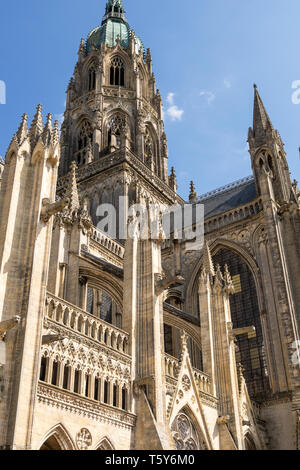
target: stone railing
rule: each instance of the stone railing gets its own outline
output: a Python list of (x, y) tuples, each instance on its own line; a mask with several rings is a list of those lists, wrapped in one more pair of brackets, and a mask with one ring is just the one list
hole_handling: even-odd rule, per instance
[(194, 368), (193, 370), (194, 374), (194, 378), (198, 386), (199, 391), (202, 392), (206, 393), (211, 394), (211, 380), (209, 376), (198, 370)]
[(93, 240), (109, 251), (115, 255), (116, 255), (122, 259), (124, 259), (124, 254), (125, 250), (123, 246), (119, 243), (117, 241), (113, 240), (110, 238), (105, 234), (97, 229), (98, 228), (93, 227), (91, 235), (91, 239)]
[[(131, 164), (137, 172), (141, 174), (141, 176), (146, 177), (157, 190), (172, 204), (177, 200), (183, 202), (172, 190), (169, 185), (165, 182), (152, 171), (132, 152), (127, 148), (124, 147), (93, 162), (79, 167), (76, 173), (77, 183), (79, 184), (86, 179), (90, 178), (103, 171), (125, 162)], [(61, 176), (57, 183), (57, 191), (60, 196), (68, 181), (68, 175)]]
[(135, 92), (131, 90), (127, 89), (123, 87), (108, 86), (104, 86), (103, 89), (103, 93), (105, 96), (121, 98), (131, 99), (135, 98)]
[[(167, 381), (167, 383), (169, 378), (172, 381), (177, 380), (180, 369), (180, 361), (177, 359), (165, 353), (165, 370)], [(198, 387), (199, 392), (202, 392), (207, 394), (211, 394), (211, 380), (209, 376), (201, 371), (197, 370), (198, 369), (193, 368), (193, 372), (195, 381)]]
[[(204, 228), (205, 233), (208, 233), (226, 226), (253, 216), (259, 213), (263, 210), (262, 200), (259, 198), (250, 203), (238, 207), (231, 210), (215, 216), (205, 219)], [(203, 201), (204, 206), (206, 201)]]
[(81, 106), (90, 101), (95, 100), (96, 94), (95, 90), (92, 90), (87, 93), (83, 95), (73, 99), (71, 102), (72, 107), (75, 108)]
[(167, 377), (170, 377), (174, 379), (177, 379), (180, 367), (180, 361), (174, 357), (167, 354), (165, 354), (165, 372)]
[(73, 305), (48, 293), (46, 300), (46, 309), (45, 320), (48, 319), (66, 328), (74, 331), (105, 346), (114, 350), (119, 353), (128, 355), (129, 338), (129, 334), (84, 311)]

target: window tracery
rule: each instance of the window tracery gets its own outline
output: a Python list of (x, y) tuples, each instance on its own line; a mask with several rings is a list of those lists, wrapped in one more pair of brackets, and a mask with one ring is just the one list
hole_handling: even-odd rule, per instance
[(172, 428), (172, 435), (174, 439), (176, 446), (178, 450), (204, 450), (205, 446), (201, 443), (197, 432), (194, 425), (189, 417), (185, 413), (180, 413), (175, 419)]
[(82, 124), (79, 130), (77, 138), (77, 145), (76, 160), (78, 165), (81, 165), (87, 163), (90, 157), (88, 154), (92, 152), (93, 138), (93, 131), (91, 125), (86, 119)]
[(128, 134), (128, 125), (126, 116), (125, 116), (121, 114), (114, 114), (116, 115), (112, 116), (108, 124), (108, 146), (110, 146), (112, 142), (112, 137), (113, 135), (116, 139), (114, 143), (117, 148), (120, 148), (122, 143), (122, 138)]
[(125, 85), (125, 69), (124, 64), (121, 58), (119, 57), (115, 57), (111, 60), (110, 69), (110, 85), (115, 86), (119, 86), (124, 87)]
[(93, 65), (89, 68), (88, 79), (88, 91), (90, 91), (95, 90), (96, 86), (96, 70), (94, 65)]

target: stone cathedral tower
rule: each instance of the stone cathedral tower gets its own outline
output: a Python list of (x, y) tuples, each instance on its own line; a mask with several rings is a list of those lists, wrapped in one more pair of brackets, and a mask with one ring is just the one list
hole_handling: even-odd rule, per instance
[[(241, 450), (300, 449), (299, 298), (299, 273), (300, 194), (296, 182), (291, 182), (284, 146), (267, 113), (256, 86), (254, 93), (254, 120), (248, 136), (253, 175), (199, 197), (192, 181), (189, 201), (191, 205), (203, 204), (205, 211), (205, 242), (203, 248), (191, 252), (188, 243), (177, 240), (175, 232), (168, 241), (156, 219), (159, 237), (139, 239), (137, 227), (127, 239), (127, 224), (137, 219), (128, 212), (133, 203), (145, 205), (157, 204), (166, 209), (185, 202), (178, 194), (174, 168), (168, 169), (168, 149), (162, 114), (162, 103), (153, 72), (151, 54), (128, 24), (122, 0), (108, 0), (103, 21), (80, 44), (77, 63), (67, 90), (66, 108), (60, 136), (57, 122), (53, 128), (50, 114), (44, 124), (40, 104), (29, 128), (26, 114), (8, 149), (4, 167), (1, 162), (0, 224), (0, 449), (76, 450)], [(113, 205), (117, 214), (115, 231), (107, 233), (102, 225), (108, 205)]]

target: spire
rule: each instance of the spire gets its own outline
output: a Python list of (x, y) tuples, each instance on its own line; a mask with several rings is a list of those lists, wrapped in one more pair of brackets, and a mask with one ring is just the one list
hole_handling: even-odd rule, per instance
[(34, 147), (38, 139), (42, 133), (43, 131), (43, 124), (42, 111), (42, 107), (40, 104), (37, 106), (37, 110), (31, 125), (30, 132), (30, 140), (32, 147)]
[(213, 276), (215, 276), (215, 271), (213, 262), (210, 249), (207, 240), (205, 243), (203, 254), (203, 268), (206, 272), (206, 274)]
[(47, 119), (45, 127), (43, 133), (43, 141), (45, 145), (49, 145), (51, 141), (52, 133), (52, 115), (49, 113), (47, 117)]
[(22, 121), (18, 130), (16, 134), (16, 136), (20, 145), (21, 145), (23, 141), (27, 138), (28, 134), (28, 124), (27, 126), (28, 115), (25, 113), (22, 118)]
[(52, 142), (55, 146), (58, 143), (59, 139), (59, 124), (58, 120), (55, 120), (54, 125), (54, 127), (52, 135)]
[(174, 167), (171, 167), (171, 173), (168, 179), (169, 181), (169, 185), (174, 192), (178, 191), (177, 190), (177, 181)]
[(192, 205), (193, 204), (197, 202), (197, 194), (195, 190), (195, 186), (193, 181), (191, 181), (190, 186), (190, 190), (189, 201)]
[(253, 123), (253, 128), (249, 130), (249, 142), (251, 146), (252, 141), (257, 146), (264, 144), (266, 142), (267, 134), (273, 133), (274, 128), (258, 91), (256, 83), (254, 85), (254, 100)]
[(69, 208), (71, 212), (75, 211), (80, 208), (79, 198), (77, 184), (76, 177), (76, 173), (77, 167), (75, 162), (73, 161), (71, 164), (69, 176), (69, 181), (66, 192), (65, 197), (65, 198), (69, 199)]

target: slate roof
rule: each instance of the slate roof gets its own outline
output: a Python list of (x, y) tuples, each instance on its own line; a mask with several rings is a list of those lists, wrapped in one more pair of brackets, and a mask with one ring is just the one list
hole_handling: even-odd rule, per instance
[(248, 203), (257, 198), (257, 193), (255, 183), (253, 176), (248, 177), (203, 195), (198, 198), (198, 203), (204, 204), (205, 218), (209, 218)]

